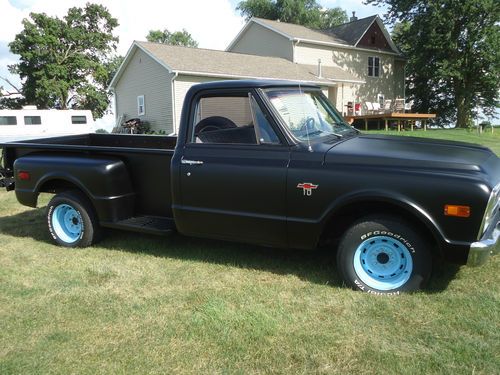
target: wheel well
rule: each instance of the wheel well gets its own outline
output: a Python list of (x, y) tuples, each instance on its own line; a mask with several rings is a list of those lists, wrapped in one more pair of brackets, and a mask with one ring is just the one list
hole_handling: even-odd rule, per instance
[(367, 201), (352, 203), (343, 207), (332, 215), (328, 220), (323, 230), (320, 241), (320, 245), (326, 245), (337, 244), (344, 232), (356, 221), (364, 217), (376, 214), (392, 215), (410, 224), (413, 229), (420, 233), (431, 246), (434, 254), (442, 256), (443, 252), (439, 245), (439, 240), (429, 227), (423, 221), (406, 209), (394, 203), (386, 202)]
[(49, 180), (44, 182), (39, 188), (39, 192), (43, 192), (57, 194), (69, 190), (77, 190), (86, 195), (77, 185), (71, 182), (65, 180), (59, 179)]

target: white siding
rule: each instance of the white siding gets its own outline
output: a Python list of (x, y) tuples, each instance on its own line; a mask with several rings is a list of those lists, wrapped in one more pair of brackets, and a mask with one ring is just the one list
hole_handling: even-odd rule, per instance
[(292, 42), (287, 38), (256, 23), (252, 23), (241, 37), (232, 47), (229, 51), (234, 52), (266, 56), (280, 57), (288, 60), (293, 61), (293, 51)]
[[(166, 132), (167, 134), (173, 131), (173, 121), (171, 89), (171, 83), (172, 75), (162, 66), (142, 51), (137, 49), (130, 60), (115, 87), (116, 109), (116, 114), (117, 118), (122, 115), (125, 120), (133, 118), (139, 118), (150, 123), (151, 129), (157, 131), (161, 130)], [(137, 110), (137, 97), (144, 94), (145, 108), (145, 115), (139, 116)]]

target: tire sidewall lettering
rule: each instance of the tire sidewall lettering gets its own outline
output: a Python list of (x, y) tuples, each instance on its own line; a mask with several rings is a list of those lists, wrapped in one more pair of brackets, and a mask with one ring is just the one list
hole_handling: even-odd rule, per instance
[(360, 236), (360, 238), (362, 242), (370, 238), (370, 237), (381, 236), (386, 236), (391, 237), (399, 241), (404, 244), (411, 253), (415, 255), (416, 251), (413, 245), (407, 239), (400, 235), (399, 234), (388, 231), (382, 230), (377, 230), (375, 231), (371, 231), (364, 234)]

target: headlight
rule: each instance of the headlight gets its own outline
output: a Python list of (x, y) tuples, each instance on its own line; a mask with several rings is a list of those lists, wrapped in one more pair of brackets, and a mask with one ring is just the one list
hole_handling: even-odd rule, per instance
[(497, 184), (491, 193), (485, 212), (478, 236), (478, 240), (490, 226), (497, 215), (496, 215), (500, 208), (500, 184)]

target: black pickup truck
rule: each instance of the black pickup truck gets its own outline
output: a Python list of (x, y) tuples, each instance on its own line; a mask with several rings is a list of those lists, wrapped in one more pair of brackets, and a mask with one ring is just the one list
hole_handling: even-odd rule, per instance
[(499, 249), (500, 189), (500, 159), (487, 148), (470, 144), (413, 138), (362, 134), (346, 124), (318, 87), (289, 82), (267, 81), (225, 81), (196, 85), (188, 91), (184, 104), (178, 137), (94, 134), (63, 137), (4, 144), (3, 184), (15, 193), (21, 204), (36, 208), (39, 192), (55, 193), (47, 208), (47, 222), (50, 235), (58, 244), (69, 247), (88, 246), (100, 239), (102, 228), (114, 228), (156, 234), (167, 234), (177, 231), (185, 235), (244, 242), (275, 247), (307, 249), (329, 246), (337, 251), (338, 270), (347, 284), (370, 293), (395, 294), (419, 289), (430, 276), (433, 260), (442, 258), (462, 264), (479, 265)]

